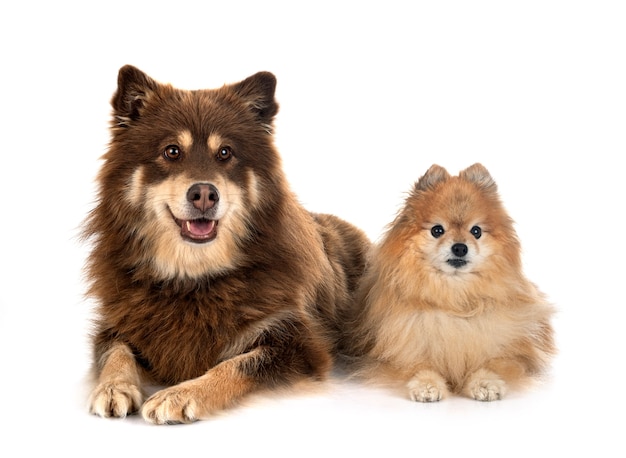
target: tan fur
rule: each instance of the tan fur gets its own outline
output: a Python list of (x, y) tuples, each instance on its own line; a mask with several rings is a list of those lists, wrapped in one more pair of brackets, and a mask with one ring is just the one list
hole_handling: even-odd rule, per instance
[(208, 138), (207, 142), (209, 151), (214, 152), (216, 152), (221, 145), (223, 144), (223, 140), (219, 134), (212, 133)]
[(201, 376), (197, 378), (183, 382), (175, 386), (161, 390), (144, 403), (141, 414), (148, 420), (156, 424), (177, 423), (188, 423), (199, 419), (206, 418), (213, 413), (232, 406), (236, 401), (257, 388), (254, 379), (238, 370), (241, 365), (263, 357), (264, 349), (258, 348), (252, 351), (235, 356), (220, 363)]
[[(146, 222), (140, 229), (139, 235), (153, 242), (154, 249), (145, 253), (146, 257), (145, 262), (153, 264), (154, 268), (163, 279), (179, 277), (196, 278), (202, 274), (224, 272), (233, 268), (241, 255), (236, 248), (238, 234), (244, 234), (250, 210), (243, 202), (242, 192), (239, 186), (222, 177), (215, 177), (212, 181), (222, 192), (223, 197), (221, 201), (219, 218), (221, 226), (227, 230), (222, 231), (220, 243), (197, 246), (179, 243), (180, 236), (169, 212), (163, 205), (164, 201), (175, 215), (183, 214), (186, 205), (185, 192), (194, 181), (188, 176), (180, 175), (151, 186), (144, 186), (145, 192)], [(173, 230), (161, 230), (169, 225)]]
[[(139, 410), (146, 421), (159, 424), (184, 423), (207, 417), (240, 401), (248, 392), (297, 385), (304, 380), (323, 380), (331, 369), (340, 335), (340, 325), (364, 268), (369, 242), (361, 230), (334, 216), (313, 214), (303, 208), (289, 187), (272, 137), (273, 119), (279, 108), (274, 96), (276, 80), (272, 74), (262, 71), (240, 82), (214, 89), (187, 91), (159, 83), (130, 65), (119, 71), (118, 89), (113, 98), (112, 140), (98, 178), (99, 192), (97, 204), (86, 222), (85, 237), (94, 242), (88, 263), (89, 293), (98, 303), (93, 335), (95, 384), (90, 400), (90, 412), (105, 417), (121, 417)], [(144, 383), (164, 387), (145, 401)]]
[(180, 144), (185, 150), (189, 150), (193, 145), (193, 137), (191, 133), (188, 129), (183, 129), (178, 135), (178, 144)]
[[(412, 399), (418, 401), (437, 401), (452, 392), (487, 401), (501, 398), (509, 387), (520, 387), (543, 372), (555, 350), (550, 319), (554, 311), (544, 296), (522, 273), (519, 243), (511, 220), (500, 202), (495, 183), (483, 165), (475, 164), (453, 178), (440, 166), (433, 166), (418, 182), (382, 240), (373, 250), (360, 286), (353, 312), (353, 326), (344, 342), (347, 353), (359, 357), (361, 373), (374, 380), (385, 380), (404, 385)], [(458, 269), (448, 262), (453, 244), (461, 244), (468, 250), (463, 259), (470, 261)], [(445, 234), (436, 238), (430, 231), (436, 224), (445, 229)], [(469, 231), (476, 227), (483, 230), (478, 239)]]
[(137, 411), (141, 405), (144, 395), (140, 389), (141, 383), (140, 370), (130, 349), (125, 344), (117, 343), (104, 354), (101, 359), (102, 369), (99, 375), (99, 383), (97, 388), (92, 392), (90, 400), (90, 412), (104, 417), (120, 417)]

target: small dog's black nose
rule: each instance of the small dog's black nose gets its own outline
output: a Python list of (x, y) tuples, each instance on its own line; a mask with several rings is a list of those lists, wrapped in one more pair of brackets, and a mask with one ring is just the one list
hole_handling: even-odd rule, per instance
[(219, 200), (219, 193), (216, 187), (209, 183), (197, 183), (191, 186), (187, 192), (187, 199), (194, 207), (203, 212), (207, 211), (215, 206)]
[(455, 243), (451, 248), (452, 253), (456, 256), (459, 257), (464, 257), (468, 252), (468, 246), (462, 243)]

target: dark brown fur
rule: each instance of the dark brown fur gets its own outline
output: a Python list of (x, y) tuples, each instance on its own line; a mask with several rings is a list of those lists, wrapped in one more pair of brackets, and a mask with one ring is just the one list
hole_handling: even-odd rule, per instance
[[(348, 303), (364, 265), (364, 253), (370, 243), (361, 231), (333, 216), (309, 214), (299, 204), (287, 185), (271, 135), (273, 118), (279, 108), (274, 98), (275, 76), (261, 72), (241, 82), (213, 90), (186, 91), (156, 82), (131, 65), (120, 69), (117, 91), (113, 98), (112, 140), (99, 176), (99, 202), (88, 218), (85, 235), (95, 243), (88, 263), (89, 293), (99, 302), (94, 340), (95, 371), (98, 381), (91, 398), (91, 411), (102, 416), (123, 416), (141, 408), (145, 419), (155, 423), (187, 422), (203, 418), (238, 401), (244, 395), (257, 389), (287, 385), (303, 378), (323, 379), (331, 366), (342, 310)], [(179, 228), (172, 221), (163, 223), (159, 199), (170, 198), (161, 191), (168, 182), (222, 181), (234, 189), (231, 214), (218, 222), (216, 239), (203, 245), (177, 240)], [(181, 147), (181, 160), (165, 160), (162, 151), (169, 145), (179, 143), (181, 136), (189, 140), (188, 148)], [(143, 403), (142, 379), (168, 386)], [(214, 142), (233, 151), (229, 161), (217, 160)]]

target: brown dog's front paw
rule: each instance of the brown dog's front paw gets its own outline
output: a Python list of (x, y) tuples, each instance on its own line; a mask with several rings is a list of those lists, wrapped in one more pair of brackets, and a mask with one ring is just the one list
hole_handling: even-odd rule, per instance
[(143, 400), (143, 395), (138, 387), (133, 384), (126, 382), (106, 382), (98, 385), (93, 391), (90, 398), (90, 412), (105, 418), (112, 417), (124, 417), (129, 414), (135, 413), (141, 405)]
[(169, 424), (190, 423), (199, 419), (197, 408), (197, 403), (190, 391), (177, 387), (173, 387), (159, 391), (149, 398), (144, 404), (141, 412), (144, 419), (149, 422), (155, 424)]

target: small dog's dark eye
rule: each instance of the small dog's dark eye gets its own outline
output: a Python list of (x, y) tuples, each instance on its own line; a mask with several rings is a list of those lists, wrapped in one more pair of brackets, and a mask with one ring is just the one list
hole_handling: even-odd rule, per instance
[(167, 159), (173, 161), (180, 159), (181, 155), (181, 151), (177, 145), (169, 145), (164, 149), (163, 156)]
[(444, 227), (440, 225), (436, 225), (431, 228), (431, 233), (434, 238), (438, 238), (444, 234), (445, 232)]
[(470, 233), (476, 238), (474, 239), (478, 239), (481, 237), (482, 233), (482, 229), (478, 226), (474, 226), (470, 229)]
[(218, 160), (222, 161), (226, 161), (230, 159), (232, 156), (232, 151), (230, 147), (224, 146), (226, 147), (221, 147), (218, 151), (217, 156)]

